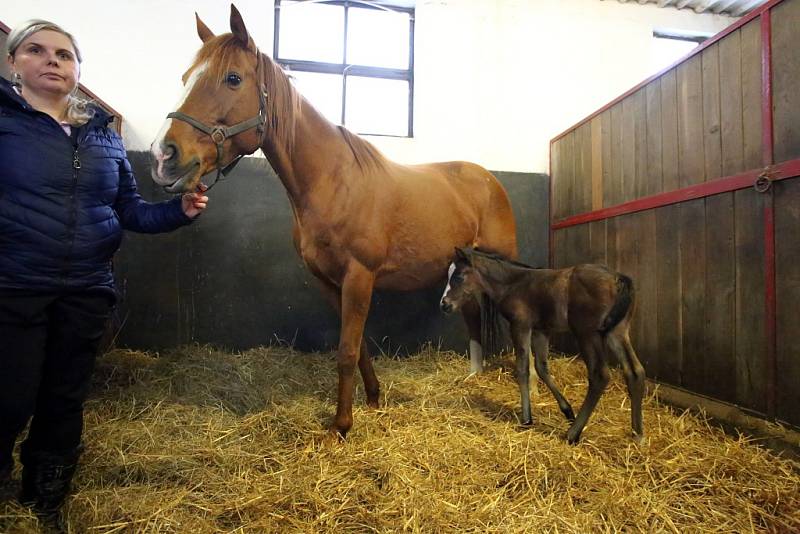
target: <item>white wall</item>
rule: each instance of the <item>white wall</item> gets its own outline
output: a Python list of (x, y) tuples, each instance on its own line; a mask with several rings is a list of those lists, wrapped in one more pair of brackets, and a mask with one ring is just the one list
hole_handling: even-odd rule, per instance
[[(474, 161), (494, 170), (547, 173), (549, 139), (652, 74), (650, 63), (653, 28), (718, 32), (736, 20), (728, 17), (696, 14), (690, 10), (660, 9), (652, 5), (594, 0), (418, 0), (416, 15), (414, 139), (377, 137), (370, 139), (394, 160), (409, 162), (457, 159)], [(195, 10), (217, 34), (228, 30), (229, 3), (218, 0), (138, 0), (134, 1), (74, 0), (66, 4), (59, 0), (28, 0), (24, 3), (4, 1), (0, 7), (0, 20), (11, 27), (31, 17), (47, 18), (60, 24), (77, 36), (84, 56), (81, 82), (124, 116), (124, 134), (129, 150), (146, 150), (170, 110), (180, 94), (180, 78), (199, 46), (194, 23)], [(264, 52), (272, 51), (273, 3), (267, 0), (236, 0), (250, 31)]]

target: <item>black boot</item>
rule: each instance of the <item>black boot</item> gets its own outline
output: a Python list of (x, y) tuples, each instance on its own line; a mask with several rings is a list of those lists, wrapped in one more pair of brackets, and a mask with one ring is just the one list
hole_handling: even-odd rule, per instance
[(31, 507), (47, 525), (60, 525), (60, 511), (64, 501), (70, 489), (71, 481), (76, 470), (82, 447), (80, 446), (70, 451), (52, 452), (39, 451), (33, 452), (26, 451), (24, 446), (21, 455), (21, 461), (23, 465), (22, 480), (22, 487), (19, 497), (20, 503)]

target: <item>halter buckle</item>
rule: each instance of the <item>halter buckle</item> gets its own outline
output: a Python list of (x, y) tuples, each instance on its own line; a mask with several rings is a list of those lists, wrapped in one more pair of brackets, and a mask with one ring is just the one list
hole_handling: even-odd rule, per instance
[(215, 127), (210, 135), (215, 144), (219, 145), (223, 144), (227, 137), (223, 127)]

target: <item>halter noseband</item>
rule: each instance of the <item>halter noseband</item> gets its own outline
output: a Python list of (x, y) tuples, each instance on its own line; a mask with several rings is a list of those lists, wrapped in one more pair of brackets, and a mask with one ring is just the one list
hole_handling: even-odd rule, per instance
[(225, 141), (233, 136), (256, 127), (259, 137), (259, 146), (265, 133), (266, 115), (266, 106), (267, 94), (260, 76), (260, 68), (263, 60), (260, 52), (256, 49), (256, 54), (258, 59), (256, 67), (256, 77), (259, 81), (258, 93), (259, 97), (259, 111), (257, 115), (249, 119), (228, 127), (219, 125), (210, 126), (182, 112), (177, 111), (169, 112), (166, 118), (177, 119), (187, 123), (211, 137), (216, 146), (217, 154), (215, 165), (217, 169), (217, 174), (213, 182), (208, 187), (208, 191), (219, 181), (221, 176), (226, 177), (240, 161), (244, 154), (237, 155), (227, 166), (222, 167), (223, 147)]

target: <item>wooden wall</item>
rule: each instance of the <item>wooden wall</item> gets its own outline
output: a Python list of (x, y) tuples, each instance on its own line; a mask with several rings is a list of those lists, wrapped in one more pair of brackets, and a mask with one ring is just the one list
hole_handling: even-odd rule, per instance
[[(746, 186), (686, 200), (673, 196), (709, 182), (764, 168), (766, 159), (762, 97), (762, 22), (758, 16), (601, 111), (551, 142), (553, 261), (555, 268), (582, 262), (602, 262), (635, 278), (639, 309), (633, 325), (634, 344), (650, 378), (731, 403), (800, 426), (800, 342), (794, 332), (795, 311), (800, 300), (800, 179), (783, 175), (765, 194)], [(787, 0), (772, 7), (771, 22), (773, 151), (775, 164), (800, 159), (800, 0)], [(774, 227), (776, 329), (772, 346), (767, 319), (769, 268), (767, 238)], [(658, 200), (646, 209), (631, 207), (646, 196)], [(601, 209), (598, 217), (585, 217)]]

